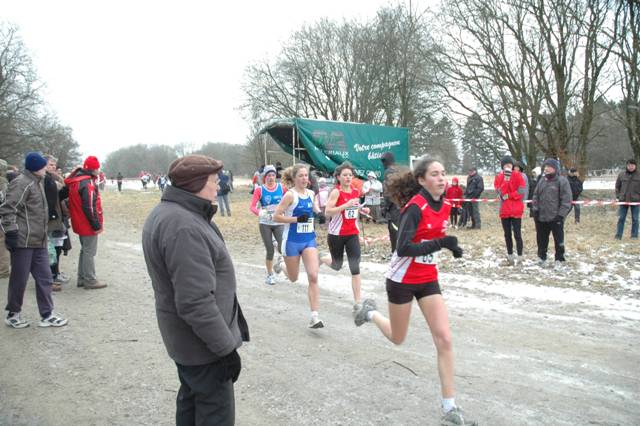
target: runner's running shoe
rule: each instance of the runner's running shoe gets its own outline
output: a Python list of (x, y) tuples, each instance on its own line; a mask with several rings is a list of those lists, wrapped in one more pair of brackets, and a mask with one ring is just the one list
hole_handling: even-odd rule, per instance
[(462, 411), (459, 407), (455, 407), (444, 414), (441, 420), (441, 426), (477, 426), (477, 422), (468, 418)]

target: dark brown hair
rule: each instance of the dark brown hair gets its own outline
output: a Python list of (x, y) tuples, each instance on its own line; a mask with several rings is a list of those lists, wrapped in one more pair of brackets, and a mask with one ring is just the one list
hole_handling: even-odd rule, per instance
[(413, 171), (406, 168), (397, 171), (389, 176), (385, 189), (388, 195), (400, 208), (404, 207), (411, 198), (419, 192), (422, 187), (418, 182), (418, 178), (424, 176), (431, 164), (438, 160), (424, 158), (419, 160), (415, 163)]
[(351, 170), (353, 175), (355, 175), (355, 171), (353, 167), (350, 162), (346, 161), (344, 162), (335, 168), (334, 173), (334, 177), (337, 179), (343, 170), (347, 169)]

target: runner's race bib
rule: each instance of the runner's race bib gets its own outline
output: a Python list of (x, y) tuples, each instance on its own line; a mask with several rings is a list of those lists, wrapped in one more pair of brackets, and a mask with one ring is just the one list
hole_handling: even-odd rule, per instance
[(303, 223), (297, 223), (296, 230), (298, 234), (302, 234), (311, 233), (314, 231), (314, 218), (309, 218), (307, 222)]
[(358, 217), (358, 207), (351, 207), (344, 210), (346, 219), (357, 219)]
[[(435, 252), (430, 254), (421, 256), (416, 256), (414, 259), (415, 263), (423, 264), (428, 265), (435, 265), (437, 264), (438, 252)], [(422, 242), (428, 241), (430, 240), (422, 240)]]

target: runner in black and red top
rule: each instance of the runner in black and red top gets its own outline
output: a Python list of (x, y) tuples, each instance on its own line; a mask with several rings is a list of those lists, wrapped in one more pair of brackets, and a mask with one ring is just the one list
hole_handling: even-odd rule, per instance
[(334, 174), (338, 182), (335, 188), (330, 192), (325, 210), (325, 214), (331, 218), (328, 228), (328, 244), (330, 256), (322, 257), (320, 261), (337, 271), (342, 268), (344, 252), (346, 251), (349, 267), (352, 277), (352, 288), (354, 299), (354, 314), (360, 307), (360, 296), (361, 280), (359, 267), (361, 254), (360, 249), (358, 219), (360, 211), (368, 215), (369, 209), (359, 205), (360, 192), (352, 186), (352, 180), (354, 176), (354, 170), (350, 163), (346, 162), (336, 168)]
[(375, 302), (369, 298), (365, 300), (355, 316), (355, 324), (359, 326), (371, 320), (392, 343), (401, 344), (407, 335), (413, 299), (416, 299), (431, 332), (437, 350), (438, 370), (441, 384), (443, 417), (440, 425), (476, 425), (477, 423), (465, 418), (461, 410), (456, 406), (454, 396), (454, 362), (451, 333), (447, 310), (439, 285), (437, 261), (441, 248), (448, 248), (456, 258), (463, 256), (455, 236), (446, 236), (446, 232), (451, 205), (443, 196), (446, 181), (444, 167), (438, 161), (423, 159), (417, 162), (413, 171), (399, 172), (392, 176), (387, 187), (388, 194), (401, 208), (397, 245), (386, 275), (389, 319), (377, 311)]

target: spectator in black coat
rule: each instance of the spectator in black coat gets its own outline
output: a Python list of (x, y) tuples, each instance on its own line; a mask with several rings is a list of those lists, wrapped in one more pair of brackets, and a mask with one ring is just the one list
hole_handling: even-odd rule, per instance
[[(469, 169), (467, 181), (467, 185), (464, 196), (466, 198), (479, 198), (484, 190), (484, 183), (482, 177), (477, 172), (477, 168), (473, 167)], [(479, 207), (479, 202), (472, 202), (467, 204), (472, 223), (472, 229), (481, 229), (481, 221)]]
[[(583, 190), (583, 183), (580, 179), (576, 169), (571, 167), (567, 178), (569, 182), (571, 188), (572, 196), (572, 201), (577, 201)], [(576, 224), (580, 223), (580, 214), (581, 210), (579, 204), (573, 204), (575, 221)]]

